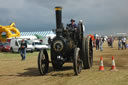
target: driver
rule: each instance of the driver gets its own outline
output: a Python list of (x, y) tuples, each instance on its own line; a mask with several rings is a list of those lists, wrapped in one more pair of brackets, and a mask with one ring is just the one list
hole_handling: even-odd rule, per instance
[(72, 19), (69, 21), (72, 22), (68, 25), (69, 27), (69, 28), (73, 30), (73, 36), (72, 36), (74, 40), (77, 40), (78, 31), (77, 26), (75, 23), (75, 21), (76, 20)]
[(74, 28), (76, 31), (77, 27), (75, 23), (75, 20), (73, 19), (69, 20), (72, 22), (69, 24), (69, 27)]

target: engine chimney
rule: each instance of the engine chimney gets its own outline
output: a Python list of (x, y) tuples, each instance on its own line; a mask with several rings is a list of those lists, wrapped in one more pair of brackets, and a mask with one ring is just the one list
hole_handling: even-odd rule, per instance
[(55, 6), (56, 18), (56, 29), (61, 29), (62, 27), (62, 7), (57, 6), (56, 8)]

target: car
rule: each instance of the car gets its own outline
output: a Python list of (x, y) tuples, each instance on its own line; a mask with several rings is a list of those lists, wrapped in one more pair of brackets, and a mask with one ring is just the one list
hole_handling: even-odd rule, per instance
[(0, 51), (2, 51), (3, 45), (4, 44), (0, 42)]
[(43, 43), (39, 40), (34, 40), (33, 39), (32, 44), (34, 47), (36, 51), (38, 51), (43, 48), (48, 48), (48, 46), (44, 44), (41, 44)]
[(31, 40), (26, 40), (27, 44), (27, 48), (26, 51), (33, 52), (35, 48), (32, 44)]
[(0, 46), (0, 51), (6, 52), (10, 52), (10, 45), (7, 41), (6, 43), (1, 43)]
[[(23, 39), (19, 39), (13, 38), (15, 39), (11, 39), (10, 43), (11, 49), (10, 48), (11, 52), (20, 52), (20, 48), (21, 40)], [(31, 44), (26, 38), (25, 40), (27, 43), (27, 47), (26, 51), (28, 51), (33, 52), (35, 48), (32, 46), (32, 42)]]

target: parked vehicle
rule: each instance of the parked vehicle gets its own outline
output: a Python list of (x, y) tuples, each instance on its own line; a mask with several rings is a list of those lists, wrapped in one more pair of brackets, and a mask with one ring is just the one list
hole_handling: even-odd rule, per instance
[(0, 51), (6, 52), (10, 52), (10, 45), (7, 41), (6, 43), (1, 43), (0, 46)]
[[(23, 39), (12, 39), (10, 42), (11, 50), (10, 48), (11, 52), (20, 52), (20, 48), (21, 40)], [(33, 52), (34, 50), (34, 48), (31, 43), (26, 40), (27, 44), (27, 47), (26, 51), (28, 51)]]
[(33, 39), (32, 44), (34, 47), (36, 51), (38, 51), (43, 48), (49, 48), (47, 47), (49, 46), (42, 44), (40, 40), (34, 40)]
[[(35, 48), (32, 44), (30, 40), (26, 40), (27, 44), (27, 51), (32, 52), (33, 52)], [(20, 41), (20, 43), (21, 43), (21, 42)]]
[(0, 51), (2, 51), (3, 45), (3, 43), (0, 43)]

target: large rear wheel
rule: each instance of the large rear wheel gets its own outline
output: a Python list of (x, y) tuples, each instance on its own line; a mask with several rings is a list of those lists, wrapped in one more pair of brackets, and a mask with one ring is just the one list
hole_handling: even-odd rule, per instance
[(73, 66), (75, 74), (76, 75), (77, 75), (81, 72), (82, 66), (82, 62), (80, 58), (80, 49), (79, 48), (75, 48), (74, 50), (73, 59)]
[(48, 73), (49, 64), (49, 60), (47, 50), (45, 49), (41, 49), (43, 50), (40, 50), (38, 57), (38, 68), (41, 75), (46, 75), (44, 74)]
[(83, 57), (82, 55), (83, 61), (83, 63), (84, 69), (88, 69), (92, 67), (93, 63), (93, 47), (92, 40), (90, 36), (85, 37), (87, 38), (83, 37), (82, 48), (83, 53), (82, 51)]

